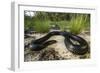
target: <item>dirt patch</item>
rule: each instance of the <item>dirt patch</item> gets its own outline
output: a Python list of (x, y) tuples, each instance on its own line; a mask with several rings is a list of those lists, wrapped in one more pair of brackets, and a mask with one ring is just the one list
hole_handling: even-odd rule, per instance
[[(52, 60), (61, 60), (76, 59), (86, 59), (90, 58), (90, 52), (85, 53), (87, 54), (81, 55), (76, 55), (67, 50), (67, 48), (65, 46), (64, 41), (64, 37), (60, 36), (54, 36), (49, 39), (50, 40), (57, 40), (57, 43), (54, 44), (49, 46), (42, 50), (37, 52), (35, 51), (31, 51), (30, 48), (25, 48), (24, 51), (24, 61), (26, 62), (33, 61), (37, 61)], [(36, 37), (34, 38), (29, 38), (25, 39), (25, 43), (23, 44), (27, 44), (31, 42), (32, 40), (37, 39), (47, 34), (36, 34), (32, 36)], [(80, 35), (79, 33), (79, 36), (84, 38), (88, 43), (90, 46), (90, 34), (81, 33)]]

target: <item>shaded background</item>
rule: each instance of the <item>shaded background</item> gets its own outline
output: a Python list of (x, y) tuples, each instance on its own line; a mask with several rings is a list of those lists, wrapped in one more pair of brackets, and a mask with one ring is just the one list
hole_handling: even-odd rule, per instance
[(38, 33), (46, 33), (48, 32), (52, 29), (64, 31), (69, 31), (74, 34), (79, 34), (83, 32), (83, 31), (87, 31), (90, 32), (90, 21), (91, 15), (86, 13), (66, 13), (62, 12), (64, 13), (56, 12), (46, 12), (40, 11), (34, 12), (36, 11), (31, 11), (25, 10), (24, 13), (24, 30), (25, 32), (36, 31)]

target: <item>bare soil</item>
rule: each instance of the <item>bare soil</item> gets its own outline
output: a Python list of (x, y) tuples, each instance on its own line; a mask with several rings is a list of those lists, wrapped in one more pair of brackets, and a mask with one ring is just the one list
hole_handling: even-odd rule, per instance
[[(54, 40), (52, 39), (57, 40), (57, 43), (54, 44), (49, 46), (46, 48), (40, 51), (35, 52), (37, 51), (31, 51), (30, 48), (24, 48), (24, 60), (25, 62), (34, 61), (39, 61), (54, 60), (63, 60), (78, 59), (89, 59), (90, 57), (90, 52), (87, 53), (83, 55), (76, 55), (67, 50), (67, 49), (64, 43), (64, 37), (60, 36), (54, 36), (49, 39), (50, 41), (51, 39)], [(32, 37), (30, 38), (25, 39), (24, 44), (28, 44), (29, 43), (33, 40), (37, 39), (47, 34), (32, 34)], [(83, 33), (79, 34), (79, 36), (85, 39), (88, 43), (90, 46), (90, 34), (88, 33)]]

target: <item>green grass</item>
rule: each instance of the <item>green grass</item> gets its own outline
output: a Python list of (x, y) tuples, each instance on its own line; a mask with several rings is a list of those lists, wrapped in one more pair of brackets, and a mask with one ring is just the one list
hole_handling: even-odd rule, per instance
[(50, 25), (50, 21), (48, 20), (43, 21), (39, 20), (36, 20), (34, 23), (34, 27), (35, 31), (39, 32), (40, 33), (44, 33), (49, 32)]
[[(32, 18), (28, 17), (30, 16), (25, 16), (25, 20), (24, 18), (25, 22), (24, 20), (25, 26), (24, 25), (25, 29), (26, 30), (30, 30), (31, 29), (36, 31), (37, 32), (41, 33), (45, 33), (49, 32), (50, 28), (52, 28), (52, 25), (58, 25), (58, 27), (59, 27), (61, 31), (69, 31), (75, 34), (79, 34), (80, 33), (84, 30), (90, 29), (90, 16), (88, 14), (84, 14), (76, 13), (75, 14), (73, 13), (68, 16), (70, 16), (70, 17), (69, 21), (67, 18), (69, 17), (67, 17), (68, 15), (64, 14), (60, 15), (60, 14), (55, 15), (57, 16), (52, 16), (52, 12), (51, 14), (47, 14), (43, 12), (41, 13), (42, 12), (37, 12), (37, 14)], [(60, 20), (54, 20), (51, 18), (58, 19)]]
[(88, 17), (83, 15), (79, 15), (75, 18), (72, 18), (71, 22), (70, 23), (70, 29), (69, 27), (70, 32), (75, 33), (73, 34), (78, 34), (82, 32), (86, 27), (85, 28), (87, 18)]

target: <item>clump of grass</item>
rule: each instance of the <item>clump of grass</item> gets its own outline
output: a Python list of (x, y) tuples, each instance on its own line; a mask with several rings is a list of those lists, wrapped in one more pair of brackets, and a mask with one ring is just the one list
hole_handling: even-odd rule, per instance
[(87, 18), (87, 15), (79, 14), (81, 15), (77, 15), (76, 18), (72, 18), (70, 24), (70, 29), (69, 27), (70, 31), (71, 32), (75, 34), (78, 34), (82, 32), (84, 30)]
[(35, 31), (39, 32), (40, 33), (45, 33), (49, 31), (50, 25), (49, 26), (50, 22), (49, 20), (40, 21), (42, 20), (35, 20), (34, 23), (34, 27)]

